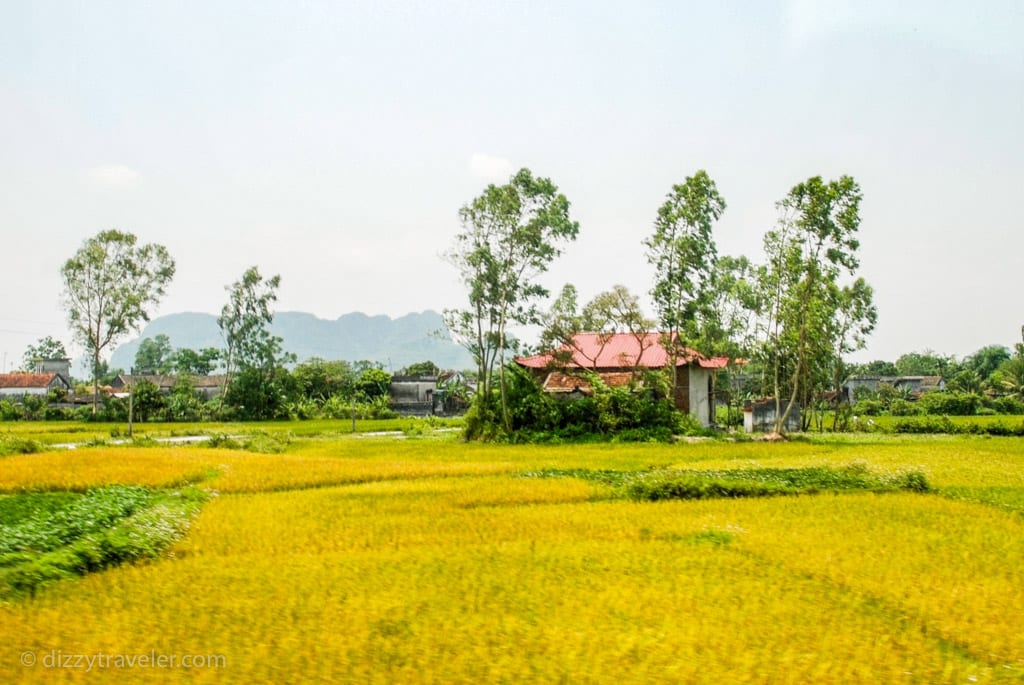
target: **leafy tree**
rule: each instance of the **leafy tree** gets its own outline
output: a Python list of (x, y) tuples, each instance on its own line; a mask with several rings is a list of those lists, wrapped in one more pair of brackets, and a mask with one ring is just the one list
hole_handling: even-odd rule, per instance
[(756, 319), (765, 308), (758, 285), (759, 269), (745, 257), (720, 256), (717, 260), (710, 285), (709, 301), (697, 348), (705, 355), (726, 357), (728, 364), (713, 377), (715, 399), (724, 399), (727, 407), (726, 425), (742, 420), (741, 407), (734, 407), (734, 401), (742, 398), (748, 390), (743, 386), (756, 383), (757, 376), (748, 371), (744, 374), (740, 373), (740, 363), (750, 368)]
[(536, 300), (547, 295), (547, 290), (536, 280), (560, 253), (562, 244), (575, 239), (579, 224), (569, 218), (569, 202), (548, 178), (535, 178), (528, 169), (521, 169), (504, 186), (489, 185), (480, 196), (461, 208), (459, 216), (463, 228), (447, 258), (457, 268), (468, 293), (467, 308), (445, 311), (446, 326), (475, 357), (479, 384), (476, 396), (480, 415), (489, 422), (494, 415), (494, 371), (498, 368), (501, 425), (506, 432), (512, 427), (507, 400), (505, 355), (511, 344), (507, 331), (510, 324), (533, 324), (539, 322)]
[(400, 375), (411, 376), (435, 376), (439, 374), (440, 368), (430, 360), (419, 362), (410, 365), (401, 371)]
[(160, 389), (155, 383), (142, 379), (134, 382), (131, 387), (132, 401), (132, 408), (136, 419), (141, 422), (151, 420), (159, 414), (165, 407), (165, 399), (161, 393)]
[(289, 401), (295, 391), (294, 383), (291, 375), (282, 365), (262, 369), (254, 366), (245, 366), (238, 370), (233, 377), (225, 395), (225, 403), (231, 407), (238, 418), (244, 420), (267, 420), (288, 418), (288, 409)]
[[(675, 368), (675, 360), (688, 347), (692, 347), (701, 335), (701, 330), (709, 314), (712, 291), (711, 284), (716, 266), (717, 248), (712, 233), (713, 226), (727, 206), (707, 172), (700, 170), (679, 185), (674, 185), (665, 202), (658, 210), (653, 234), (644, 240), (648, 262), (655, 268), (655, 283), (651, 293), (672, 361), (670, 367)], [(673, 373), (672, 390), (674, 397), (676, 380)]]
[[(780, 432), (799, 398), (809, 396), (810, 388), (830, 383), (835, 356), (850, 342), (843, 343), (843, 331), (869, 331), (874, 324), (869, 319), (872, 308), (865, 300), (857, 321), (840, 322), (840, 310), (851, 295), (843, 296), (842, 278), (854, 273), (858, 266), (856, 233), (860, 225), (859, 207), (862, 195), (858, 184), (849, 175), (828, 183), (816, 176), (795, 186), (777, 205), (780, 215), (776, 228), (765, 235), (765, 250), (768, 261), (761, 273), (761, 289), (768, 305), (761, 356), (771, 372), (770, 382), (776, 405), (776, 432)], [(863, 283), (858, 289), (860, 298), (868, 298), (870, 292)]]
[[(269, 306), (276, 300), (276, 291), (281, 279), (277, 275), (264, 280), (255, 266), (249, 268), (238, 281), (228, 287), (229, 300), (222, 310), (218, 323), (226, 342), (225, 363), (229, 379), (225, 401), (239, 410), (245, 419), (280, 418), (288, 394), (285, 386), (291, 384), (291, 377), (283, 367), (294, 360), (294, 356), (283, 351), (281, 338), (270, 334), (269, 325), (274, 317)], [(231, 377), (236, 368), (239, 373), (237, 378)]]
[(1021, 328), (1022, 342), (1015, 345), (1014, 357), (1002, 363), (998, 370), (997, 378), (999, 387), (1010, 396), (1020, 400), (1024, 400), (1024, 326)]
[(582, 313), (582, 319), (586, 330), (591, 331), (629, 333), (635, 336), (646, 336), (657, 323), (644, 315), (637, 296), (633, 294), (623, 285), (614, 285), (611, 290), (600, 293), (584, 306)]
[(146, 338), (141, 341), (137, 349), (134, 362), (134, 372), (140, 374), (169, 374), (173, 367), (172, 349), (169, 337), (164, 334), (159, 334), (152, 338)]
[(953, 392), (966, 393), (980, 395), (985, 387), (985, 380), (975, 369), (967, 368), (953, 375), (947, 386), (947, 390)]
[(842, 417), (845, 408), (839, 400), (842, 395), (843, 382), (848, 375), (849, 370), (844, 361), (844, 355), (865, 348), (867, 336), (872, 332), (877, 322), (877, 310), (873, 300), (873, 289), (861, 278), (857, 278), (851, 285), (842, 287), (835, 291), (836, 302), (832, 319), (833, 327), (831, 331), (834, 342), (834, 348), (832, 384), (835, 399), (834, 403), (835, 415), (833, 426), (839, 429), (843, 427)]
[(732, 359), (749, 355), (753, 342), (752, 333), (756, 316), (763, 310), (763, 303), (757, 286), (758, 270), (746, 257), (721, 256), (717, 259), (708, 295), (709, 304), (698, 346), (701, 352), (708, 355), (725, 355)]
[[(645, 345), (646, 335), (657, 324), (644, 315), (638, 300), (625, 286), (616, 285), (610, 290), (598, 294), (578, 312), (576, 302), (576, 288), (571, 284), (566, 284), (550, 310), (544, 317), (545, 327), (541, 335), (541, 344), (544, 351), (554, 351), (555, 360), (567, 364), (572, 358), (574, 352), (594, 365), (606, 345), (615, 333), (628, 333), (634, 335), (640, 343), (640, 353), (634, 363), (639, 366), (644, 351), (650, 345)], [(588, 352), (577, 345), (575, 338), (577, 333), (596, 333), (599, 344), (596, 354), (592, 358), (588, 356)]]
[(23, 355), (23, 370), (30, 371), (34, 366), (36, 361), (42, 359), (64, 359), (68, 357), (64, 344), (50, 336), (41, 338), (33, 345), (29, 345)]
[(899, 375), (899, 371), (893, 362), (881, 360), (875, 360), (867, 363), (852, 365), (848, 368), (848, 376), (879, 376), (890, 377)]
[(270, 307), (277, 298), (276, 291), (280, 284), (279, 274), (265, 280), (254, 265), (247, 270), (240, 279), (228, 287), (229, 300), (222, 310), (218, 323), (226, 343), (225, 360), (226, 368), (229, 375), (236, 369), (243, 368), (269, 369), (287, 362), (290, 357), (283, 351), (281, 338), (271, 334), (268, 328), (274, 317)]
[(84, 245), (62, 266), (63, 302), (73, 336), (91, 353), (93, 375), (93, 413), (97, 412), (98, 378), (102, 351), (149, 319), (149, 309), (160, 302), (175, 272), (175, 264), (164, 246), (153, 244), (139, 245), (134, 234), (108, 229), (85, 241)]
[(175, 350), (170, 357), (170, 363), (174, 371), (179, 374), (187, 374), (201, 376), (208, 376), (217, 368), (217, 364), (222, 355), (221, 351), (211, 346), (198, 351), (188, 348), (180, 348)]
[(382, 369), (376, 368), (370, 368), (363, 371), (359, 376), (356, 382), (355, 387), (356, 393), (370, 401), (376, 398), (387, 396), (391, 380), (391, 375)]
[(913, 352), (902, 355), (896, 360), (895, 365), (900, 375), (915, 376), (947, 376), (958, 371), (957, 364), (953, 357), (941, 355), (931, 350), (926, 350), (922, 352)]
[(200, 419), (202, 415), (202, 403), (197, 394), (192, 380), (187, 375), (180, 375), (170, 393), (166, 398), (166, 410), (169, 420), (176, 421), (195, 421)]
[(570, 283), (566, 283), (553, 302), (550, 309), (542, 315), (541, 319), (544, 327), (540, 334), (539, 344), (542, 351), (555, 350), (572, 339), (573, 334), (585, 331), (585, 327), (578, 305), (578, 293), (576, 287)]
[(983, 380), (987, 380), (1001, 365), (1012, 357), (1010, 350), (1005, 345), (990, 345), (980, 349), (963, 361), (963, 368), (973, 371)]
[(326, 361), (318, 357), (314, 357), (296, 366), (292, 373), (298, 390), (303, 397), (318, 402), (323, 402), (333, 397), (351, 398), (354, 391), (357, 375), (349, 361)]

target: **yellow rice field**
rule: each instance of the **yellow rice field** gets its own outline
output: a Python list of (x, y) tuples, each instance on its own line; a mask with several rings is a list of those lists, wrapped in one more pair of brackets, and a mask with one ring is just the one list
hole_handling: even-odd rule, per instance
[[(52, 586), (33, 599), (0, 603), (0, 682), (270, 682), (464, 683), (833, 682), (982, 683), (1024, 681), (1024, 520), (1016, 503), (1024, 502), (1024, 441), (1011, 438), (913, 438), (773, 445), (721, 443), (531, 447), (463, 445), (452, 439), (336, 438), (297, 440), (282, 455), (197, 447), (101, 447), (0, 458), (0, 491), (21, 492), (129, 482), (169, 488), (190, 481), (214, 493), (184, 539), (159, 561), (117, 568)], [(927, 494), (832, 494), (764, 499), (642, 503), (610, 499), (607, 487), (572, 478), (520, 478), (520, 473), (545, 467), (614, 469), (794, 466), (862, 462), (874, 469), (923, 468), (938, 492)], [(155, 661), (196, 657), (200, 665), (139, 665), (140, 656)], [(984, 503), (992, 490), (1007, 507)]]

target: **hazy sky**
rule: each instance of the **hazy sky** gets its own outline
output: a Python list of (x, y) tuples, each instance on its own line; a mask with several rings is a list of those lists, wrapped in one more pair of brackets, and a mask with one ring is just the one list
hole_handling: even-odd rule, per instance
[(581, 226), (579, 239), (554, 266), (547, 284), (575, 283), (583, 300), (618, 283), (646, 296), (653, 278), (641, 245), (669, 188), (702, 167), (714, 178), (729, 207), (715, 229), (720, 252), (760, 259), (762, 235), (776, 219), (775, 202), (808, 176), (852, 174), (863, 187), (861, 273), (875, 288), (880, 323), (859, 359), (884, 358), (927, 348), (962, 357), (989, 343), (1011, 344), (1020, 338), (1024, 265), (1024, 2), (795, 0), (776, 2), (252, 2), (21, 2), (0, 0), (0, 224), (2, 231), (0, 351), (14, 367), (28, 344), (47, 334), (71, 343), (59, 303), (61, 265), (90, 235), (114, 227), (167, 246), (177, 262), (177, 275), (156, 315), (185, 311), (220, 312), (227, 286), (251, 265), (282, 277), (277, 310), (303, 310), (330, 320), (353, 310), (389, 315), (458, 306), (465, 297), (452, 268), (440, 259), (458, 230), (458, 207), (524, 165), (559, 184)]

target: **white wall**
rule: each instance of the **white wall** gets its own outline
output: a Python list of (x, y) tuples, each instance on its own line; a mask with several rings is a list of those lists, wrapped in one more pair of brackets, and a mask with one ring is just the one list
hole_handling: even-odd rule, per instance
[(0, 388), (0, 396), (11, 397), (21, 397), (25, 395), (46, 395), (50, 389), (46, 388)]

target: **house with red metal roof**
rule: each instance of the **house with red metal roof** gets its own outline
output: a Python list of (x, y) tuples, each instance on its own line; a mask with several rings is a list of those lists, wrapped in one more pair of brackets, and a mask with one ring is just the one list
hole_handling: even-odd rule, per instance
[(0, 397), (22, 397), (26, 395), (46, 395), (52, 390), (62, 390), (69, 393), (73, 388), (68, 380), (60, 373), (11, 373), (7, 374), (0, 374)]
[[(595, 372), (607, 386), (618, 387), (635, 382), (641, 371), (666, 369), (672, 362), (672, 356), (662, 343), (663, 337), (661, 333), (579, 333), (556, 350), (548, 353), (514, 359), (515, 363), (534, 372), (547, 393), (571, 395), (589, 395), (591, 390), (583, 371)], [(705, 426), (714, 423), (714, 373), (728, 364), (728, 359), (724, 357), (709, 358), (691, 349), (685, 349), (675, 359), (676, 389), (674, 403), (679, 410), (691, 414)]]

